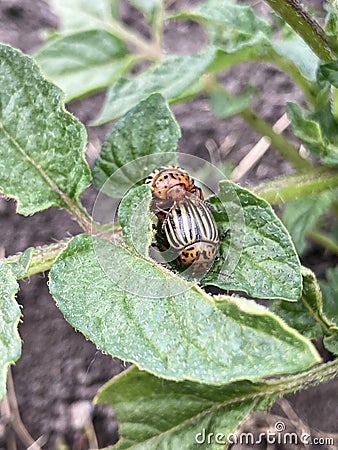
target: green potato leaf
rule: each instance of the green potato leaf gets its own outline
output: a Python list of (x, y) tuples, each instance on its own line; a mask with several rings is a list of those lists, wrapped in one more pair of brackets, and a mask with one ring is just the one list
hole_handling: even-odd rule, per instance
[(209, 65), (213, 61), (215, 54), (215, 48), (209, 47), (205, 51), (190, 55), (166, 54), (161, 61), (130, 79), (121, 78), (110, 88), (102, 110), (92, 125), (100, 125), (120, 117), (133, 107), (150, 95), (155, 92), (161, 93), (169, 102), (178, 97), (193, 84), (205, 73)]
[(322, 293), (323, 310), (326, 316), (330, 322), (336, 326), (338, 326), (338, 304), (337, 300), (338, 296), (338, 267), (326, 270), (326, 277), (327, 281), (321, 280), (319, 281), (320, 289)]
[(296, 301), (300, 298), (302, 282), (301, 278), (300, 263), (292, 241), (286, 229), (269, 204), (249, 191), (229, 181), (223, 180), (220, 184), (220, 191), (218, 195), (207, 199), (211, 204), (214, 217), (218, 226), (221, 240), (219, 255), (211, 270), (202, 280), (203, 285), (215, 285), (221, 288), (245, 292), (251, 296), (258, 298), (275, 299), (282, 299), (290, 301)]
[(107, 136), (102, 146), (101, 151), (92, 168), (94, 185), (107, 195), (118, 198), (123, 196), (132, 186), (143, 181), (155, 168), (176, 163), (176, 149), (178, 140), (181, 135), (178, 125), (163, 97), (159, 94), (153, 94), (130, 110), (127, 114), (118, 121)]
[(67, 102), (84, 95), (104, 88), (111, 85), (124, 73), (129, 69), (136, 59), (133, 55), (127, 53), (123, 42), (112, 34), (104, 30), (99, 29), (95, 30), (87, 30), (60, 37), (50, 41), (40, 48), (34, 56), (47, 78), (58, 86), (65, 92)]
[(90, 181), (90, 172), (84, 157), (86, 134), (84, 126), (72, 115), (65, 111), (61, 90), (44, 79), (34, 61), (8, 45), (0, 45), (0, 158), (2, 165), (0, 176), (0, 192), (17, 200), (17, 212), (28, 215), (55, 205), (72, 210), (81, 192), (86, 188)]
[(17, 330), (21, 314), (19, 306), (15, 300), (15, 295), (18, 290), (18, 284), (10, 268), (5, 262), (0, 261), (0, 302), (1, 306), (0, 325), (0, 366), (1, 370), (0, 375), (0, 399), (5, 395), (7, 372), (8, 366), (18, 360), (21, 354), (21, 340)]
[[(95, 403), (107, 403), (112, 406), (115, 416), (120, 423), (120, 433), (121, 439), (114, 448), (152, 449), (157, 448), (190, 449), (204, 447), (203, 443), (210, 448), (224, 449), (228, 436), (235, 431), (240, 422), (244, 419), (254, 410), (267, 408), (273, 399), (272, 395), (260, 394), (268, 384), (262, 383), (254, 384), (246, 381), (220, 386), (213, 386), (189, 382), (176, 382), (160, 379), (145, 372), (139, 371), (136, 367), (132, 367), (108, 382), (100, 390), (95, 399)], [(206, 444), (209, 433), (211, 437), (210, 445)]]
[(85, 30), (101, 28), (109, 30), (109, 26), (112, 19), (116, 19), (118, 17), (117, 10), (117, 0), (97, 0), (93, 1), (83, 0), (72, 0), (71, 2), (68, 0), (47, 0), (54, 13), (58, 16), (59, 22), (59, 29), (62, 34), (66, 34)]
[(150, 212), (150, 205), (152, 198), (150, 186), (146, 185), (141, 185), (130, 190), (123, 198), (119, 206), (118, 214), (119, 222), (122, 228), (123, 238), (127, 245), (133, 249), (135, 253), (138, 253), (144, 256), (148, 256), (148, 252), (152, 237), (152, 224)]
[(221, 384), (243, 379), (257, 380), (263, 377), (303, 370), (319, 361), (319, 357), (312, 344), (263, 307), (255, 304), (251, 301), (232, 297), (222, 297), (216, 302), (195, 284), (187, 281), (152, 261), (131, 253), (116, 243), (84, 235), (80, 235), (73, 238), (54, 263), (50, 272), (50, 292), (67, 321), (105, 352), (136, 364), (140, 368), (161, 377), (174, 380), (188, 380), (214, 384)]

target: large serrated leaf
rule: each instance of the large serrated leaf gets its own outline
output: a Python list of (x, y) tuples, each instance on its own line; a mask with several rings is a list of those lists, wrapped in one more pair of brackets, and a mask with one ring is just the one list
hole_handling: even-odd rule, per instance
[(124, 239), (127, 245), (132, 248), (135, 252), (147, 257), (152, 238), (152, 223), (150, 215), (150, 204), (152, 199), (151, 190), (149, 185), (141, 185), (129, 191), (123, 198), (119, 206), (118, 214), (119, 222), (121, 226)]
[(181, 134), (176, 121), (163, 97), (159, 94), (153, 94), (137, 105), (118, 121), (105, 139), (99, 156), (95, 162), (92, 169), (94, 185), (108, 195), (118, 198), (122, 196), (134, 185), (145, 179), (155, 168), (176, 163), (176, 147)]
[(19, 359), (21, 352), (21, 340), (17, 330), (18, 325), (21, 313), (18, 305), (14, 298), (18, 290), (18, 285), (14, 276), (10, 268), (4, 263), (0, 261), (0, 399), (5, 395), (7, 371), (8, 365)]
[(302, 285), (299, 260), (289, 234), (269, 204), (249, 191), (229, 181), (221, 181), (219, 194), (207, 200), (212, 204), (212, 210), (221, 235), (220, 256), (216, 261), (211, 270), (202, 280), (203, 285), (211, 284), (226, 289), (243, 291), (254, 297), (272, 299), (280, 299), (295, 301), (300, 298)]
[(15, 198), (18, 202), (18, 213), (28, 215), (55, 205), (71, 209), (82, 191), (86, 188), (90, 180), (90, 172), (84, 157), (86, 134), (84, 126), (73, 116), (64, 110), (61, 90), (45, 80), (33, 60), (7, 45), (0, 45), (0, 158), (2, 165), (0, 173), (0, 191), (7, 196)]
[(108, 86), (112, 84), (135, 62), (135, 57), (127, 53), (123, 42), (107, 31), (101, 29), (84, 31), (61, 37), (48, 42), (42, 47), (38, 51), (34, 56), (47, 78), (56, 84), (65, 92), (67, 102), (81, 96)]
[[(240, 382), (220, 387), (188, 382), (178, 383), (157, 378), (145, 372), (139, 371), (136, 367), (132, 367), (103, 386), (96, 396), (95, 403), (109, 403), (112, 407), (115, 415), (120, 424), (120, 432), (121, 438), (118, 445), (110, 448), (157, 449), (169, 448), (185, 450), (205, 447), (203, 443), (209, 448), (224, 448), (228, 436), (251, 411), (268, 407), (274, 396), (269, 395), (263, 396), (262, 392), (267, 385), (263, 383), (255, 384), (248, 382)], [(210, 438), (210, 444), (206, 443), (208, 434)]]
[(212, 46), (202, 52), (190, 55), (185, 55), (169, 54), (164, 56), (162, 61), (137, 75), (131, 79), (120, 79), (112, 86), (108, 93), (104, 106), (98, 117), (93, 123), (93, 125), (100, 125), (115, 119), (121, 116), (138, 103), (154, 92), (159, 92), (169, 101), (177, 97), (199, 79), (213, 60), (215, 55), (215, 50)]
[(262, 377), (300, 371), (316, 363), (319, 358), (312, 344), (263, 307), (256, 306), (251, 302), (224, 296), (221, 303), (216, 305), (212, 298), (199, 288), (153, 262), (134, 255), (120, 246), (94, 237), (79, 235), (72, 239), (54, 263), (50, 272), (50, 290), (66, 320), (104, 351), (119, 358), (136, 363), (140, 368), (162, 377), (175, 380), (189, 380), (218, 384), (243, 379), (257, 380)]
[(113, 18), (117, 18), (117, 0), (97, 0), (93, 1), (83, 0), (72, 0), (71, 2), (68, 0), (47, 0), (52, 9), (59, 19), (59, 28), (61, 33), (64, 34), (86, 30), (90, 29), (103, 28), (109, 29), (110, 20)]

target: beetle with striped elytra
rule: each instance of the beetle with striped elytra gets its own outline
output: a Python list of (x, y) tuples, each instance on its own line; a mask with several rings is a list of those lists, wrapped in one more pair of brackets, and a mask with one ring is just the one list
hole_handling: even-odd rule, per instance
[(210, 268), (216, 257), (219, 244), (218, 230), (209, 205), (204, 200), (202, 189), (196, 186), (194, 181), (184, 169), (168, 166), (157, 169), (147, 178), (146, 183), (152, 187), (152, 201), (151, 208), (158, 218), (156, 238), (161, 251), (165, 251), (170, 254), (178, 270), (187, 270), (191, 276), (204, 274)]
[(170, 253), (175, 258), (175, 262), (179, 270), (187, 270), (190, 276), (201, 275), (208, 271), (215, 259), (217, 254), (219, 243), (219, 238), (216, 224), (210, 209), (206, 203), (197, 199), (187, 197), (182, 201), (178, 202), (171, 210), (168, 214), (163, 223), (159, 222), (157, 234), (161, 242), (162, 248)]

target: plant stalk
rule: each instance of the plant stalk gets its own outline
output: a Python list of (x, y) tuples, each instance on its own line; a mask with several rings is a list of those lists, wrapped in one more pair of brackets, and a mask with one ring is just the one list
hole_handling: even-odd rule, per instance
[(105, 27), (111, 32), (115, 35), (119, 37), (123, 40), (133, 45), (140, 53), (142, 57), (152, 60), (156, 61), (161, 59), (162, 55), (162, 51), (156, 42), (149, 41), (143, 38), (143, 36), (138, 33), (125, 25), (114, 19), (110, 18), (109, 22), (104, 22)]
[(282, 203), (286, 201), (331, 189), (338, 187), (338, 170), (336, 169), (318, 168), (320, 169), (314, 169), (303, 174), (291, 175), (255, 185), (250, 186), (249, 189), (272, 204)]
[(317, 230), (311, 230), (307, 235), (311, 240), (319, 244), (325, 248), (338, 255), (338, 243), (328, 235), (324, 233)]
[(299, 0), (265, 0), (267, 4), (291, 26), (303, 39), (320, 59), (324, 61), (330, 61), (335, 59), (335, 54), (328, 41), (324, 31), (317, 21), (304, 9)]
[(298, 169), (302, 171), (307, 170), (313, 167), (311, 163), (305, 159), (300, 156), (297, 148), (292, 145), (287, 139), (280, 134), (276, 133), (272, 128), (271, 125), (249, 108), (245, 108), (242, 112), (239, 113), (242, 118), (254, 129), (262, 135), (267, 137), (271, 140), (271, 144), (283, 157), (285, 159), (290, 162)]

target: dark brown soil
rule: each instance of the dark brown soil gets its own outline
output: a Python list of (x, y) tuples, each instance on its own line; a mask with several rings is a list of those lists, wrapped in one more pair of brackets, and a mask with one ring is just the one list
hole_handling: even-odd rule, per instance
[[(98, 388), (125, 368), (124, 363), (103, 354), (65, 322), (50, 296), (46, 284), (47, 276), (39, 275), (21, 283), (18, 300), (22, 308), (22, 321), (19, 328), (23, 343), (22, 357), (12, 369), (18, 402), (23, 421), (31, 434), (36, 439), (43, 435), (45, 449), (52, 449), (64, 441), (72, 449), (87, 448), (72, 418), (72, 411), (84, 411), (95, 395)], [(226, 157), (237, 163), (260, 138), (238, 117), (218, 121), (209, 110), (203, 96), (195, 100), (173, 106), (173, 110), (182, 129), (180, 150), (209, 159), (208, 146), (220, 147), (230, 137), (233, 142)], [(0, 245), (4, 248), (7, 255), (22, 251), (29, 246), (48, 244), (80, 232), (79, 227), (65, 211), (53, 208), (30, 217), (16, 216), (14, 202), (0, 199), (0, 214), (2, 237)], [(227, 72), (225, 81), (228, 88), (235, 92), (247, 82), (259, 88), (263, 95), (255, 100), (254, 108), (272, 123), (283, 114), (285, 101), (302, 99), (300, 93), (287, 76), (268, 64), (240, 65)], [(0, 40), (29, 53), (41, 42), (41, 31), (56, 25), (56, 20), (43, 0), (0, 0)], [(332, 382), (292, 395), (289, 399), (300, 418), (310, 426), (325, 431), (337, 432), (337, 400), (338, 382)], [(168, 50), (183, 52), (195, 51), (203, 45), (205, 36), (197, 25), (187, 22), (173, 22), (166, 25), (165, 45)], [(242, 184), (268, 179), (290, 172), (291, 167), (271, 148), (259, 165), (250, 172)], [(101, 406), (93, 409), (93, 421), (100, 446), (106, 446), (117, 441), (117, 425), (109, 409)], [(86, 124), (92, 119), (99, 110), (103, 99), (103, 94), (98, 94), (72, 104), (68, 108)], [(323, 255), (321, 249), (314, 248), (306, 261), (321, 277), (326, 267), (337, 263), (329, 253)], [(147, 31), (140, 21), (140, 15), (124, 3), (121, 8), (122, 17), (131, 26)], [(98, 128), (88, 128), (89, 142), (98, 147), (111, 125)], [(89, 208), (97, 194), (92, 187), (84, 194), (84, 202)], [(175, 8), (198, 3), (181, 0), (172, 3)], [(3, 432), (4, 428), (0, 426), (0, 449), (7, 447)], [(320, 258), (320, 265), (315, 264)], [(89, 155), (90, 162), (94, 156)]]

